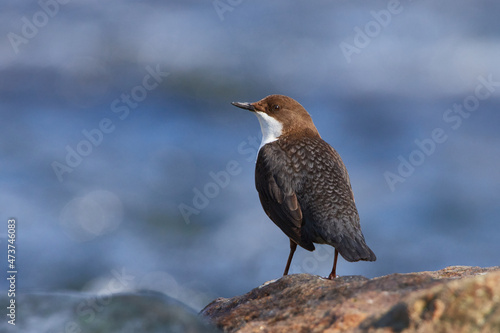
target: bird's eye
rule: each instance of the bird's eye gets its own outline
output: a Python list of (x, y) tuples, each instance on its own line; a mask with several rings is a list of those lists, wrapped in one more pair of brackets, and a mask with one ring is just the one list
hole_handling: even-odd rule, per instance
[(275, 110), (279, 110), (280, 108), (280, 106), (276, 104), (277, 105), (273, 105), (272, 108)]

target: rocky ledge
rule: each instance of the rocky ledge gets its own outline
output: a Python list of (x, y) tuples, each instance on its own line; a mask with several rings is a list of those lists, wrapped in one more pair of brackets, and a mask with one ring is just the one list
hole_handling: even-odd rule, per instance
[(438, 271), (403, 274), (396, 274), (370, 279), (360, 276), (346, 276), (330, 280), (306, 274), (289, 275), (276, 280), (270, 281), (244, 295), (229, 299), (218, 298), (204, 308), (200, 313), (225, 332), (404, 332), (500, 332), (500, 267), (487, 268), (455, 266)]

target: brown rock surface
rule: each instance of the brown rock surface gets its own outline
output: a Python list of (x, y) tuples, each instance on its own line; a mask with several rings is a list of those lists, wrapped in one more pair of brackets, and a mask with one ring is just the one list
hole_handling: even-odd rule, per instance
[(361, 276), (350, 276), (340, 277), (332, 281), (306, 274), (289, 275), (274, 281), (270, 281), (244, 295), (228, 299), (218, 298), (201, 310), (202, 315), (226, 332), (422, 332), (500, 332), (500, 267), (487, 268), (455, 266), (432, 272), (424, 272), (405, 274), (393, 274), (372, 279), (368, 279)]

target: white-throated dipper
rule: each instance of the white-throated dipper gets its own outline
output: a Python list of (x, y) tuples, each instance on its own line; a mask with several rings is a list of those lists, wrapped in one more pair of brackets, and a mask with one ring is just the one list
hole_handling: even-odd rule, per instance
[(234, 106), (254, 112), (257, 116), (263, 135), (257, 158), (255, 174), (255, 183), (263, 209), (269, 217), (290, 239), (290, 252), (284, 274), (288, 274), (293, 255), (298, 245), (310, 251), (315, 251), (314, 243), (332, 245), (335, 249), (333, 268), (328, 278), (332, 279), (336, 277), (336, 265), (339, 252), (346, 261), (354, 262), (360, 260), (375, 261), (376, 257), (372, 250), (368, 247), (363, 236), (347, 170), (339, 155), (329, 144), (322, 140), (310, 116), (300, 103), (289, 97), (281, 95), (270, 95), (255, 103), (232, 102)]

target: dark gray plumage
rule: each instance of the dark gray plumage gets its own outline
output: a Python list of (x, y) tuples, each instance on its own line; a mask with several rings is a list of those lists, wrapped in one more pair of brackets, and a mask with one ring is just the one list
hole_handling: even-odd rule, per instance
[[(290, 238), (291, 249), (285, 272), (286, 276), (297, 244), (312, 252), (315, 248), (313, 243), (328, 244), (336, 249), (334, 264), (330, 278), (336, 277), (336, 260), (339, 252), (345, 260), (353, 262), (361, 260), (372, 261), (376, 260), (376, 256), (367, 245), (363, 236), (347, 170), (339, 155), (329, 144), (322, 140), (306, 110), (297, 102), (289, 97), (278, 95), (271, 95), (256, 103), (232, 103), (237, 106), (257, 113), (263, 130), (272, 141), (264, 144), (259, 151), (256, 164), (255, 177), (256, 187), (264, 210), (271, 220)], [(275, 124), (273, 118), (282, 124), (282, 128)], [(274, 141), (269, 131), (278, 136)], [(271, 121), (271, 125), (263, 124)]]
[(263, 208), (268, 215), (281, 229), (290, 238), (300, 246), (312, 252), (315, 248), (313, 243), (328, 244), (334, 246), (347, 261), (374, 260), (375, 256), (366, 244), (360, 226), (359, 217), (354, 200), (347, 171), (338, 153), (324, 141), (320, 138), (308, 137), (299, 138), (286, 138), (264, 145), (259, 153), (256, 165), (256, 186)]

